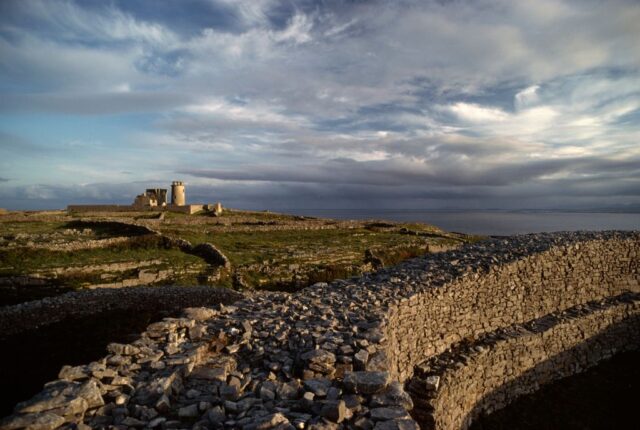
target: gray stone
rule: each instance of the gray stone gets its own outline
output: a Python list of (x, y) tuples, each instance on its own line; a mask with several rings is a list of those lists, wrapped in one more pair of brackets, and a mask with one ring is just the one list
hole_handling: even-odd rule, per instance
[(239, 387), (235, 385), (222, 385), (220, 388), (220, 397), (221, 397), (226, 400), (237, 400), (240, 396), (240, 387)]
[(207, 418), (211, 423), (215, 424), (219, 424), (225, 421), (225, 413), (222, 407), (220, 406), (213, 406), (207, 413)]
[(388, 359), (386, 353), (383, 351), (378, 351), (371, 355), (368, 362), (366, 366), (366, 370), (371, 371), (388, 371)]
[(309, 430), (337, 430), (340, 426), (336, 423), (332, 422), (325, 419), (323, 419), (311, 424), (308, 427)]
[(307, 367), (313, 371), (325, 374), (329, 374), (334, 371), (334, 367), (336, 360), (336, 356), (332, 353), (326, 350), (322, 349), (317, 349), (306, 352), (299, 357), (307, 362)]
[(353, 425), (356, 430), (372, 430), (374, 426), (374, 422), (366, 417), (363, 416), (358, 418), (354, 421)]
[(439, 387), (440, 381), (440, 377), (436, 375), (432, 375), (425, 378), (425, 386), (427, 390), (432, 391), (437, 391)]
[(199, 307), (197, 308), (194, 307), (190, 308), (186, 308), (184, 311), (186, 317), (193, 320), (198, 321), (203, 321), (208, 320), (216, 316), (218, 312), (214, 309), (203, 307)]
[(69, 421), (76, 416), (82, 416), (88, 408), (88, 403), (84, 398), (80, 397), (76, 397), (68, 401), (61, 407), (49, 410), (51, 413), (65, 417)]
[(368, 362), (369, 355), (368, 351), (364, 349), (360, 349), (354, 356), (354, 358), (353, 362), (355, 370), (361, 371), (366, 370), (366, 366)]
[(155, 404), (155, 408), (158, 412), (163, 413), (167, 412), (170, 408), (171, 407), (171, 403), (169, 399), (166, 395), (163, 394)]
[(375, 424), (374, 430), (420, 430), (420, 428), (414, 420), (410, 419), (400, 419), (396, 420), (380, 421)]
[(61, 394), (53, 395), (47, 392), (44, 392), (28, 401), (19, 403), (14, 410), (19, 413), (35, 413), (42, 412), (62, 407), (71, 399)]
[(389, 382), (389, 372), (371, 371), (358, 371), (356, 372), (346, 372), (344, 379), (344, 385), (347, 391), (360, 394), (374, 394), (383, 391), (387, 386)]
[(329, 400), (337, 400), (340, 396), (342, 392), (339, 388), (331, 386), (327, 391), (326, 399)]
[(331, 382), (327, 379), (323, 378), (316, 379), (308, 379), (303, 382), (304, 386), (316, 396), (321, 397), (325, 397), (328, 391), (331, 386)]
[(199, 367), (196, 367), (191, 373), (190, 377), (198, 379), (226, 381), (228, 373), (226, 367), (208, 367), (203, 366)]
[(267, 430), (275, 427), (279, 425), (284, 423), (288, 423), (287, 418), (283, 414), (278, 412), (258, 418), (255, 423), (255, 430)]
[(347, 409), (344, 401), (340, 400), (338, 401), (329, 401), (325, 402), (321, 409), (320, 414), (323, 417), (333, 422), (337, 423), (341, 423), (345, 418), (347, 413)]
[(294, 400), (298, 398), (300, 387), (296, 381), (293, 381), (282, 385), (277, 389), (277, 393), (280, 398), (286, 400)]
[(77, 392), (77, 395), (83, 398), (87, 401), (88, 407), (90, 409), (102, 406), (105, 404), (101, 394), (101, 392), (95, 380), (89, 380), (80, 386)]
[(124, 419), (121, 423), (123, 425), (130, 427), (143, 427), (147, 426), (147, 422), (129, 416)]
[(403, 418), (407, 418), (407, 413), (405, 409), (397, 407), (393, 408), (385, 407), (378, 408), (370, 409), (370, 414), (371, 418), (377, 421), (394, 419)]
[(71, 381), (86, 379), (90, 377), (89, 371), (86, 366), (74, 366), (76, 367), (68, 366), (63, 366), (61, 370), (58, 375), (58, 378), (61, 379)]
[(410, 411), (413, 407), (413, 402), (410, 395), (404, 391), (403, 387), (398, 381), (394, 381), (388, 386), (386, 390), (372, 396), (370, 403), (371, 407), (398, 406), (402, 407)]
[(269, 388), (263, 385), (260, 389), (259, 391), (259, 395), (261, 399), (266, 400), (274, 400), (276, 396), (275, 392), (273, 391)]
[(64, 417), (48, 412), (42, 413), (35, 413), (23, 415), (14, 415), (0, 422), (0, 428), (3, 430), (15, 430), (24, 428), (31, 430), (53, 430), (61, 426), (65, 421)]
[(197, 417), (201, 414), (199, 412), (198, 405), (196, 404), (192, 404), (183, 407), (178, 410), (178, 416), (184, 418), (192, 418)]
[(124, 356), (129, 356), (134, 355), (140, 352), (139, 348), (129, 344), (110, 343), (107, 347), (107, 351), (113, 354)]
[(148, 427), (151, 428), (156, 428), (168, 420), (164, 417), (158, 417), (156, 418), (155, 418), (148, 423)]

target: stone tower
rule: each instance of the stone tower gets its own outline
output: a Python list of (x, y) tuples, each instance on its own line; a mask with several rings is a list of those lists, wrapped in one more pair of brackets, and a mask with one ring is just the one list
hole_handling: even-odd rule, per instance
[(184, 183), (181, 181), (173, 181), (171, 187), (171, 205), (182, 206), (186, 205), (185, 190)]

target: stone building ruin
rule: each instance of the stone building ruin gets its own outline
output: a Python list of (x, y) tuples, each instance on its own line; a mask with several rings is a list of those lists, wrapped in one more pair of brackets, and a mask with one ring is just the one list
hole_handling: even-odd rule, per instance
[(184, 183), (180, 181), (173, 181), (171, 187), (171, 204), (177, 206), (183, 206), (186, 204), (185, 189)]
[(154, 188), (156, 189), (147, 189), (143, 194), (137, 195), (133, 202), (133, 206), (140, 207), (158, 207), (156, 206), (165, 207), (167, 204), (167, 189)]
[(168, 190), (165, 188), (147, 188), (144, 193), (137, 195), (131, 205), (68, 205), (67, 210), (77, 212), (120, 212), (135, 211), (158, 210), (193, 214), (204, 210), (212, 213), (213, 215), (218, 216), (222, 214), (223, 208), (219, 202), (215, 204), (187, 204), (186, 200), (185, 185), (183, 181), (173, 181), (171, 184), (171, 190), (170, 203), (167, 198)]

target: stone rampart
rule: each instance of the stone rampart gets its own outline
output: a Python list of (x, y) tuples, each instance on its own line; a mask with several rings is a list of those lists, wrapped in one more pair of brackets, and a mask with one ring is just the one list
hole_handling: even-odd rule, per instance
[[(414, 365), (425, 358), (442, 352), (452, 344), (511, 324), (524, 322), (579, 304), (619, 294), (625, 291), (640, 291), (638, 280), (638, 263), (640, 252), (637, 239), (597, 240), (560, 246), (512, 261), (491, 266), (483, 273), (474, 271), (465, 254), (443, 263), (462, 269), (462, 274), (454, 281), (445, 283), (440, 288), (429, 288), (391, 305), (389, 309), (388, 347), (392, 375), (403, 381), (410, 377)], [(500, 259), (501, 255), (494, 255), (488, 259)]]
[(566, 311), (554, 313), (524, 324), (517, 324), (482, 335), (479, 339), (460, 343), (442, 354), (432, 357), (416, 367), (416, 375), (410, 382), (408, 388), (416, 402), (414, 416), (424, 428), (445, 429), (467, 428), (481, 414), (490, 413), (507, 405), (521, 395), (535, 391), (543, 384), (580, 372), (617, 353), (639, 348), (640, 342), (640, 294), (626, 294), (602, 301), (576, 306)]
[[(192, 309), (182, 318), (153, 323), (133, 344), (111, 346), (106, 357), (89, 365), (62, 369), (59, 380), (48, 384), (40, 395), (15, 407), (15, 414), (3, 422), (1, 429), (15, 429), (33, 426), (44, 429), (62, 426), (177, 428), (230, 428), (246, 430), (297, 429), (414, 430), (418, 426), (408, 413), (414, 403), (401, 384), (414, 374), (414, 367), (465, 342), (472, 342), (506, 327), (539, 319), (586, 304), (591, 311), (557, 325), (584, 333), (580, 345), (586, 345), (573, 362), (567, 359), (569, 373), (581, 370), (580, 354), (591, 354), (590, 341), (613, 325), (598, 325), (607, 318), (591, 318), (601, 310), (591, 301), (613, 301), (599, 315), (608, 315), (616, 327), (630, 325), (638, 307), (615, 297), (638, 292), (640, 233), (603, 232), (524, 235), (478, 243), (444, 253), (427, 255), (361, 278), (314, 285), (295, 294), (271, 293), (253, 295), (220, 310)], [(456, 406), (456, 417), (475, 413), (474, 403), (508, 385), (512, 372), (523, 374), (537, 365), (539, 351), (534, 346), (520, 368), (504, 368), (505, 377), (496, 379), (484, 389), (456, 399), (464, 408)], [(578, 351), (578, 344), (563, 341), (552, 342), (559, 354), (565, 348)], [(444, 389), (456, 390), (457, 384), (439, 384)], [(627, 347), (638, 347), (633, 339), (625, 343)], [(594, 363), (608, 354), (595, 354)], [(626, 329), (611, 337), (618, 340)]]

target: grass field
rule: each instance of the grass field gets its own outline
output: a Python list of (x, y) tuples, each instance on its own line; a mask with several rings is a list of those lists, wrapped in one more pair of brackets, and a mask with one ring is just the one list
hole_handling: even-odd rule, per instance
[[(36, 213), (11, 213), (0, 216), (0, 281), (7, 276), (40, 274), (49, 269), (90, 266), (111, 263), (125, 263), (161, 260), (156, 270), (169, 267), (179, 273), (185, 268), (199, 267), (206, 273), (207, 265), (201, 258), (174, 247), (170, 248), (160, 236), (149, 234), (145, 228), (130, 224), (143, 224), (167, 237), (186, 240), (195, 245), (208, 242), (216, 246), (231, 262), (231, 272), (217, 278), (216, 284), (227, 286), (293, 290), (312, 283), (357, 275), (383, 265), (387, 266), (425, 253), (430, 245), (451, 246), (479, 238), (448, 233), (428, 224), (375, 221), (343, 221), (265, 212), (230, 211), (219, 217), (213, 217), (206, 213), (191, 215), (167, 212), (162, 220), (157, 212), (68, 214), (64, 212), (42, 214)], [(126, 241), (102, 247), (64, 251), (64, 245), (124, 237)], [(114, 274), (90, 273), (68, 283), (83, 285), (92, 280), (122, 278), (135, 275), (135, 270)], [(200, 277), (190, 275), (171, 281), (182, 284), (199, 283)]]

